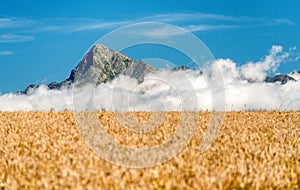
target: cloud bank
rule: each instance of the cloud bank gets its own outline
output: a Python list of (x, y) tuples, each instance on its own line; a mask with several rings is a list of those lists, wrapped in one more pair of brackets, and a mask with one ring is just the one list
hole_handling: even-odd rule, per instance
[[(203, 70), (204, 75), (198, 70), (191, 70), (172, 72), (166, 70), (150, 74), (146, 76), (144, 82), (139, 84), (136, 80), (125, 76), (120, 76), (109, 83), (101, 84), (95, 88), (91, 85), (87, 85), (81, 88), (67, 88), (60, 90), (50, 90), (45, 86), (41, 86), (34, 92), (28, 95), (4, 94), (0, 96), (0, 111), (46, 111), (52, 109), (59, 111), (67, 109), (70, 110), (91, 110), (104, 108), (113, 111), (125, 111), (140, 110), (149, 111), (192, 110), (190, 111), (201, 110), (224, 109), (228, 111), (233, 110), (300, 110), (300, 73), (295, 73), (289, 74), (297, 81), (290, 81), (284, 85), (277, 83), (266, 83), (263, 81), (267, 73), (274, 73), (281, 63), (289, 58), (289, 53), (283, 51), (282, 46), (273, 46), (268, 55), (260, 61), (247, 63), (239, 67), (237, 63), (229, 59), (219, 59)], [(224, 105), (213, 106), (214, 101), (208, 80), (222, 77), (225, 92)], [(217, 93), (215, 97), (221, 96), (221, 91), (215, 91), (212, 93)], [(220, 72), (221, 76), (216, 74)]]

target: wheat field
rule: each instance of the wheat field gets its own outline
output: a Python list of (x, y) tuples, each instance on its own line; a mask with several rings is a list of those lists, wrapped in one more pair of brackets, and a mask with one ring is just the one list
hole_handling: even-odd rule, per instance
[[(167, 162), (160, 165), (142, 169), (130, 169), (114, 165), (98, 156), (87, 146), (76, 124), (73, 112), (52, 112), (0, 112), (0, 189), (115, 189), (300, 189), (300, 112), (267, 111), (249, 112), (226, 112), (222, 127), (216, 139), (209, 150), (203, 153), (199, 152), (198, 148), (203, 134), (207, 127), (211, 112), (200, 112), (197, 130), (193, 138), (187, 147), (175, 157)], [(98, 113), (99, 119), (110, 136), (120, 143), (128, 146), (145, 147), (153, 146), (161, 143), (170, 137), (175, 131), (178, 123), (180, 112), (167, 112), (165, 120), (156, 130), (146, 134), (139, 134), (129, 131), (116, 121), (115, 113), (103, 111)], [(134, 112), (133, 116), (142, 121), (147, 119), (151, 113), (147, 112)]]

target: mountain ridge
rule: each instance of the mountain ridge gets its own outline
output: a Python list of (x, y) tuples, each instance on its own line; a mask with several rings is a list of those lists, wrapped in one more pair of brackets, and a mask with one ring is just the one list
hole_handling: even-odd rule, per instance
[[(143, 82), (145, 75), (149, 73), (153, 73), (159, 70), (159, 69), (152, 67), (145, 62), (138, 60), (133, 60), (123, 53), (114, 51), (101, 44), (95, 44), (85, 55), (78, 64), (71, 72), (68, 78), (58, 83), (54, 82), (47, 84), (48, 89), (52, 90), (55, 89), (60, 89), (64, 87), (69, 87), (72, 83), (76, 86), (83, 86), (88, 83), (90, 83), (96, 86), (102, 83), (110, 82), (117, 77), (122, 74), (129, 77), (137, 79), (139, 83)], [(291, 74), (278, 74), (274, 76), (267, 76), (264, 81), (268, 83), (279, 83), (283, 85), (290, 81), (294, 81), (299, 80), (292, 77)], [(35, 91), (40, 85), (34, 84), (30, 84), (25, 90), (17, 92), (19, 94), (29, 94)], [(171, 72), (190, 70), (191, 68), (185, 65), (180, 65), (182, 66), (177, 66), (172, 69)], [(300, 74), (300, 70), (296, 73)]]

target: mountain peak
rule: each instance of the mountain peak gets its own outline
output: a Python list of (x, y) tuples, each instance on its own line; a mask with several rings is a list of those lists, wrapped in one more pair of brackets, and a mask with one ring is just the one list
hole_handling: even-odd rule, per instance
[(88, 54), (91, 53), (94, 55), (100, 55), (106, 57), (111, 57), (115, 55), (113, 54), (115, 54), (122, 57), (130, 59), (129, 58), (129, 57), (122, 53), (114, 51), (105, 46), (106, 45), (100, 44), (95, 44), (95, 46), (94, 44), (90, 50), (89, 50)]
[(151, 72), (157, 70), (146, 63), (142, 61), (138, 61), (130, 59), (129, 57), (122, 53), (114, 51), (101, 44), (95, 44), (82, 59), (75, 69), (73, 69), (68, 80), (78, 85), (83, 85), (87, 83), (97, 84), (108, 82), (112, 80), (122, 74), (135, 78), (140, 82), (144, 80), (144, 75)]

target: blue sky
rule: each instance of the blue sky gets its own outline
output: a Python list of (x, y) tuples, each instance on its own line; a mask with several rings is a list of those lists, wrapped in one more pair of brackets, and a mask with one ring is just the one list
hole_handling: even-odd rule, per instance
[[(61, 81), (68, 77), (70, 72), (78, 63), (84, 54), (92, 44), (105, 34), (119, 27), (139, 22), (151, 21), (168, 23), (182, 27), (194, 34), (206, 44), (216, 58), (229, 58), (241, 64), (251, 61), (258, 61), (265, 56), (273, 45), (282, 45), (286, 51), (293, 49), (292, 53), (297, 57), (300, 50), (300, 16), (299, 12), (300, 1), (296, 0), (286, 1), (260, 1), (256, 0), (248, 1), (231, 0), (223, 1), (216, 0), (194, 1), (163, 1), (159, 0), (143, 1), (115, 1), (97, 0), (85, 1), (64, 1), (54, 0), (50, 1), (34, 0), (21, 1), (12, 0), (8, 1), (1, 1), (0, 12), (0, 92), (5, 93), (10, 91), (15, 92), (24, 88), (28, 85), (34, 83), (47, 83), (53, 81)], [(300, 69), (300, 60), (294, 59), (280, 65), (279, 72), (284, 73)], [(143, 59), (142, 54), (134, 51), (128, 51), (129, 56), (136, 59)]]

